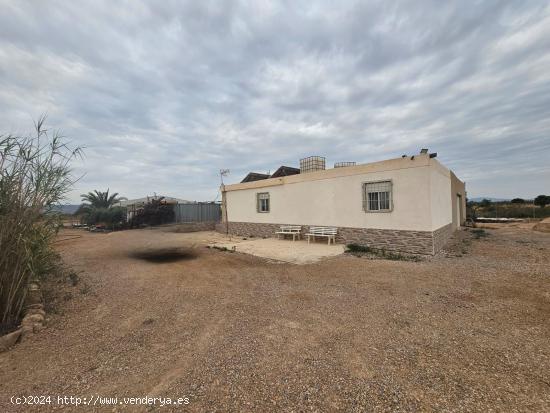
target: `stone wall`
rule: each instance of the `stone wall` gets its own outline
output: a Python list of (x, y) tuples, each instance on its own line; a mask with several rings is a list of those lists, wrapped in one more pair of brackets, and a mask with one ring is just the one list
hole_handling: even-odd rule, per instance
[(215, 230), (217, 222), (211, 221), (207, 221), (205, 222), (193, 222), (179, 223), (174, 225), (170, 225), (168, 231), (172, 232), (183, 233), (191, 232), (208, 231)]
[(433, 232), (434, 248), (435, 253), (439, 252), (445, 245), (449, 240), (453, 233), (453, 224), (451, 223), (447, 225), (440, 228)]
[[(423, 254), (432, 255), (440, 250), (448, 240), (452, 233), (452, 223), (433, 232), (427, 231), (388, 230), (384, 229), (338, 227), (338, 234), (336, 238), (337, 242), (348, 244), (353, 243), (379, 249), (417, 254)], [(242, 222), (229, 222), (229, 233), (245, 237), (258, 237), (262, 238), (275, 237), (281, 225), (300, 225), (298, 224), (277, 224)], [(220, 223), (215, 226), (218, 232), (226, 233), (225, 223)], [(306, 234), (309, 230), (309, 226), (303, 224), (302, 229), (302, 234)]]
[(378, 249), (416, 254), (433, 254), (433, 243), (432, 232), (426, 231), (384, 230), (386, 229), (358, 228), (339, 228), (339, 234), (346, 244), (354, 244), (363, 245)]
[[(275, 231), (279, 231), (281, 225), (291, 225), (289, 224), (273, 224), (261, 223), (239, 222), (229, 222), (229, 233), (240, 236), (247, 237), (256, 237), (263, 238), (276, 237)], [(217, 231), (225, 233), (226, 231), (225, 223), (220, 223), (222, 224), (216, 226)]]

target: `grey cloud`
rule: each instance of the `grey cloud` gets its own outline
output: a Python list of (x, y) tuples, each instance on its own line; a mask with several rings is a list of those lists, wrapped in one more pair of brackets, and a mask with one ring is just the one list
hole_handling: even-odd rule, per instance
[(230, 1), (222, 2), (55, 2), (3, 1), (0, 17), (0, 116), (3, 133), (28, 129), (32, 118), (48, 111), (48, 123), (63, 130), (77, 144), (87, 146), (85, 161), (75, 165), (76, 173), (87, 173), (70, 196), (77, 201), (79, 192), (108, 187), (130, 197), (156, 192), (191, 199), (215, 199), (221, 168), (231, 168), (230, 181), (237, 181), (250, 170), (272, 171), (281, 164), (295, 165), (300, 157), (315, 153), (327, 156), (329, 162), (347, 160), (367, 162), (414, 152), (424, 145), (439, 153), (441, 160), (467, 181), (470, 196), (531, 196), (550, 191), (548, 156), (550, 148), (550, 8), (542, 2), (442, 2), (427, 1), (380, 1), (339, 3)]

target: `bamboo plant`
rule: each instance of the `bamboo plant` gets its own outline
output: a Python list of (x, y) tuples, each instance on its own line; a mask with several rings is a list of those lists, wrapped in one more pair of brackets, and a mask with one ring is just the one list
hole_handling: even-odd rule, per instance
[(57, 215), (50, 213), (51, 208), (62, 200), (74, 182), (69, 163), (82, 153), (80, 148), (70, 149), (58, 133), (54, 133), (51, 137), (44, 125), (45, 117), (41, 117), (35, 124), (36, 135), (28, 137), (9, 135), (0, 136), (0, 330), (16, 325), (20, 319), (29, 283), (33, 279), (38, 279), (51, 270), (54, 263), (55, 254), (51, 246), (51, 241), (57, 230)]

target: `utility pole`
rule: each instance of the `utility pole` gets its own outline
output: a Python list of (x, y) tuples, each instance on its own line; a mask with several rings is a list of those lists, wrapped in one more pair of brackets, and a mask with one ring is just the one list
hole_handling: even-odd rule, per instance
[(229, 175), (230, 171), (229, 169), (220, 169), (220, 189), (222, 197), (222, 219), (224, 220), (226, 229), (226, 235), (229, 235), (229, 225), (227, 215), (227, 207), (226, 196), (225, 185), (223, 179), (223, 177)]

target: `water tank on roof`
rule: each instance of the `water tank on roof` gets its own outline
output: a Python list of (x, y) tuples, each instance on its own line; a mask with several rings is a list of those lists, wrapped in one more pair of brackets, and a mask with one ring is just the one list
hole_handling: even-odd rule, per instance
[(344, 167), (355, 166), (356, 164), (356, 162), (337, 162), (334, 164), (334, 168), (340, 168)]
[(325, 158), (320, 156), (311, 156), (306, 158), (300, 159), (300, 173), (305, 173), (318, 171), (325, 170), (325, 166), (326, 162)]

